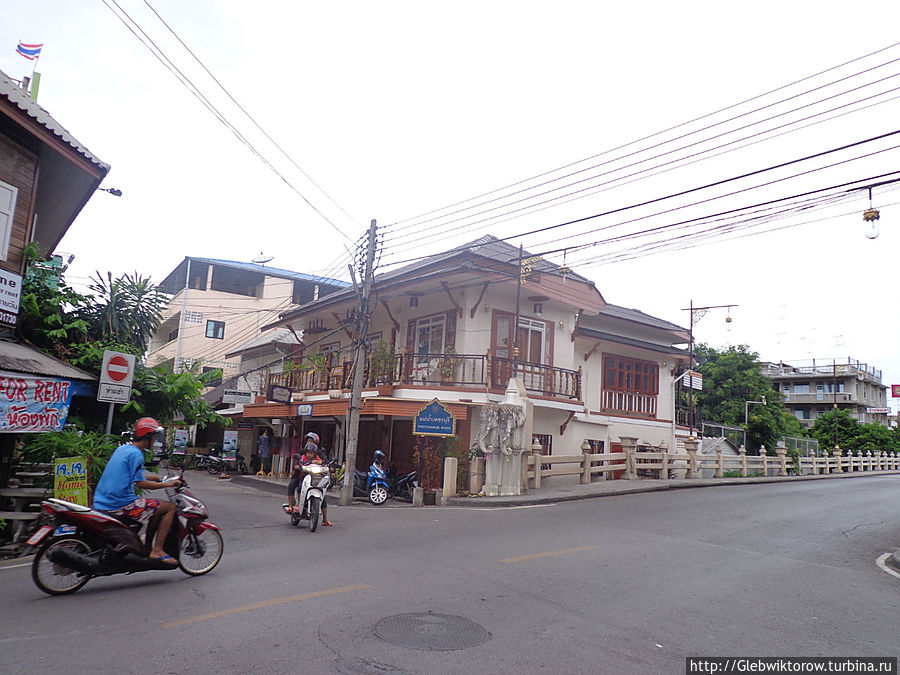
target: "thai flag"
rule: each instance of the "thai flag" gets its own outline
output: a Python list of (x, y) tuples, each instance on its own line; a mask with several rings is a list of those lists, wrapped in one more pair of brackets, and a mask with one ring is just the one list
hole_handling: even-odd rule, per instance
[(37, 60), (42, 49), (43, 43), (39, 44), (26, 44), (20, 41), (18, 44), (16, 51), (22, 56), (30, 60)]

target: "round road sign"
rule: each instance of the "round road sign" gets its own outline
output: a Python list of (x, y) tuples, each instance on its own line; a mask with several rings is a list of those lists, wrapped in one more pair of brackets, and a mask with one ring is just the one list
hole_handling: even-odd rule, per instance
[(110, 359), (107, 365), (107, 373), (110, 379), (116, 382), (120, 382), (128, 377), (130, 371), (128, 362), (122, 355), (116, 355)]

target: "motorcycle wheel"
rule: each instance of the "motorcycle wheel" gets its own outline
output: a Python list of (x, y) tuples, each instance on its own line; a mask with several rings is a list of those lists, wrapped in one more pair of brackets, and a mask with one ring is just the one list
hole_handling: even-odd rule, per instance
[(389, 496), (387, 489), (381, 485), (375, 485), (370, 489), (368, 496), (371, 503), (375, 505), (381, 505), (386, 502)]
[(318, 526), (320, 515), (320, 500), (316, 497), (311, 497), (309, 500), (309, 514), (310, 532), (315, 532)]
[(300, 520), (300, 519), (296, 514), (292, 514), (291, 517), (291, 523), (293, 526), (297, 526), (299, 524)]
[(245, 475), (249, 473), (249, 470), (245, 461), (241, 460), (240, 459), (238, 466), (238, 468), (241, 474)]
[(208, 464), (207, 469), (208, 473), (212, 475), (217, 475), (221, 473), (220, 469), (217, 465), (213, 464)]
[(59, 546), (67, 547), (76, 552), (89, 555), (91, 549), (88, 543), (81, 537), (77, 535), (68, 535), (50, 539), (40, 547), (33, 560), (32, 567), (32, 578), (36, 586), (45, 593), (52, 595), (60, 595), (73, 593), (81, 588), (92, 578), (88, 575), (83, 575), (77, 571), (66, 568), (49, 560), (48, 556), (50, 549)]
[(210, 572), (219, 562), (223, 553), (224, 543), (221, 535), (218, 530), (207, 529), (197, 534), (189, 533), (182, 539), (179, 555), (179, 567), (185, 573), (192, 576), (199, 576)]

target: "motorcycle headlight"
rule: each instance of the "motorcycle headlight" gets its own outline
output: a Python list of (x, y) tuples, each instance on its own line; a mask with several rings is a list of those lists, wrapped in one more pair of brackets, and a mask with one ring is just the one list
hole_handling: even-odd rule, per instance
[(319, 475), (328, 470), (327, 468), (321, 465), (312, 464), (305, 467), (305, 471), (311, 474), (315, 475)]

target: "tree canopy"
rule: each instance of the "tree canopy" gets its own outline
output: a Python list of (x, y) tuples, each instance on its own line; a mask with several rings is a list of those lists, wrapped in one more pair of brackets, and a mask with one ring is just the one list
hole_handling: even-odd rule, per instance
[[(771, 380), (763, 375), (757, 353), (752, 352), (747, 345), (731, 346), (721, 351), (702, 343), (694, 346), (695, 355), (700, 365), (699, 369), (703, 376), (703, 390), (696, 394), (696, 403), (702, 420), (746, 429), (748, 451), (756, 451), (764, 444), (769, 451), (774, 451), (776, 441), (786, 435), (800, 436), (805, 434), (800, 423), (783, 409), (783, 396), (773, 389)], [(748, 420), (745, 426), (745, 412)], [(765, 405), (761, 403), (765, 396)]]

